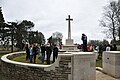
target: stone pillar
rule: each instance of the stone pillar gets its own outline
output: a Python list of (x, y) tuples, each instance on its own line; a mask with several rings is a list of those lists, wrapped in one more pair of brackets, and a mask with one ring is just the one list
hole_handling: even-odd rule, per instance
[(95, 54), (92, 52), (75, 52), (77, 53), (73, 53), (72, 62), (72, 79), (70, 80), (96, 80), (96, 63)]
[(102, 57), (103, 61), (103, 71), (108, 74), (117, 78), (120, 78), (120, 51), (107, 51), (103, 52), (103, 59)]

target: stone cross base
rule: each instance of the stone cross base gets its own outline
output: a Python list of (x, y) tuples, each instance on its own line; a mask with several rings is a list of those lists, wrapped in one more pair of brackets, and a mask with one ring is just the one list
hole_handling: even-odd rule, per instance
[(63, 51), (64, 50), (68, 52), (79, 52), (81, 50), (77, 49), (77, 45), (64, 45), (63, 47)]
[(81, 50), (77, 49), (77, 45), (74, 45), (73, 43), (73, 39), (66, 39), (66, 45), (63, 45), (62, 50), (61, 51), (74, 52), (79, 52)]
[(73, 45), (73, 39), (66, 39), (66, 45)]

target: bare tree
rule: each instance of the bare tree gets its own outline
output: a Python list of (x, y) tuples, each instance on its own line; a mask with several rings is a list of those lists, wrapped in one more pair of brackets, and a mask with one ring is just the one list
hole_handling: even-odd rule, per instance
[(115, 42), (116, 40), (117, 35), (118, 37), (118, 17), (119, 9), (120, 7), (117, 6), (119, 6), (117, 1), (111, 1), (108, 5), (104, 7), (104, 11), (102, 19), (100, 21), (100, 26), (104, 27), (105, 28), (104, 31), (105, 32), (107, 36), (112, 37)]
[(118, 0), (117, 7), (118, 7), (117, 10), (116, 15), (117, 15), (118, 27), (118, 36), (120, 41), (120, 0)]

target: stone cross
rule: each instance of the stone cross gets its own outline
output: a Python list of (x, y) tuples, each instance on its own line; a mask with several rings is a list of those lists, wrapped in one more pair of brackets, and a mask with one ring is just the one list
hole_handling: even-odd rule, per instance
[(69, 14), (67, 19), (66, 19), (68, 22), (68, 39), (71, 39), (71, 28), (70, 21), (73, 21), (73, 19), (70, 19), (70, 15)]

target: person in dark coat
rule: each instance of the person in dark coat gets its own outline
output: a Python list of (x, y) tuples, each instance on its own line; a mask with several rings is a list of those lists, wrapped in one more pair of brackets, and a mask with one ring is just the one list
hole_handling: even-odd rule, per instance
[(29, 60), (30, 58), (30, 53), (28, 44), (27, 43), (25, 47), (26, 53), (26, 60)]
[(54, 45), (53, 52), (53, 64), (55, 61), (55, 57), (57, 60), (58, 53), (58, 49), (56, 45)]
[(37, 51), (37, 45), (35, 43), (33, 46), (33, 55), (34, 63), (36, 63), (36, 55), (38, 54)]
[(47, 64), (50, 64), (50, 59), (52, 51), (52, 50), (49, 43), (46, 45), (46, 53), (47, 57), (46, 55), (47, 59)]
[(83, 42), (83, 51), (86, 52), (87, 50), (87, 36), (84, 34), (83, 33), (81, 39)]
[(42, 44), (41, 48), (42, 58), (41, 56), (42, 63), (44, 63), (45, 55), (45, 50), (46, 52), (45, 46), (46, 45)]
[(36, 58), (37, 54), (41, 53), (40, 52), (40, 47), (39, 49), (38, 44), (34, 44), (33, 49), (33, 53), (34, 63), (36, 63)]

